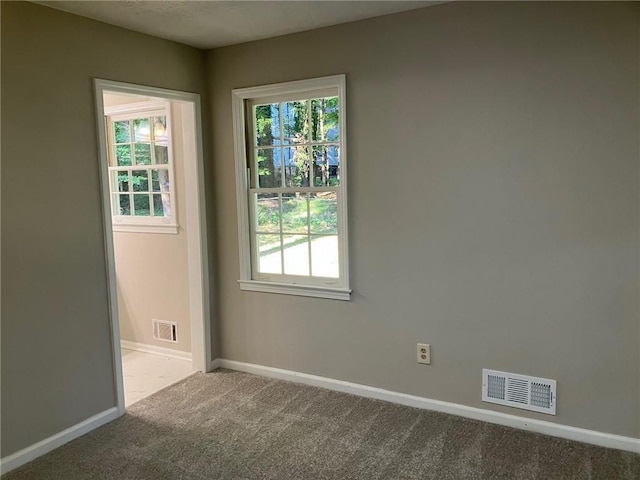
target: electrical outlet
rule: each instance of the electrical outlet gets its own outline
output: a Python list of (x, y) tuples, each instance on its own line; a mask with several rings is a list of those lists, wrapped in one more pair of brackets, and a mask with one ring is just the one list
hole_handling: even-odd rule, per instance
[(425, 344), (417, 343), (417, 362), (421, 364), (431, 364), (430, 344)]

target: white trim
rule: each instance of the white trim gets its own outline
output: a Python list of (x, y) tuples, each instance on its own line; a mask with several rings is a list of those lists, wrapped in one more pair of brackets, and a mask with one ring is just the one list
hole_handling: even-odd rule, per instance
[(115, 376), (114, 380), (116, 391), (116, 402), (118, 413), (121, 415), (125, 413), (123, 374), (120, 340), (120, 333), (115, 266), (114, 242), (113, 235), (110, 184), (108, 165), (107, 138), (106, 126), (104, 121), (105, 117), (103, 95), (105, 88), (104, 80), (94, 79), (94, 91), (96, 110), (96, 123), (98, 136), (99, 158), (100, 185), (102, 192), (102, 211), (107, 272), (109, 311), (111, 330), (112, 358)]
[(106, 116), (117, 116), (115, 115), (153, 111), (164, 111), (167, 107), (167, 102), (163, 100), (153, 100), (151, 101), (144, 101), (119, 105), (107, 106), (104, 108)]
[(248, 177), (248, 171), (246, 162), (245, 123), (244, 98), (240, 92), (234, 90), (232, 93), (232, 110), (234, 141), (236, 193), (238, 224), (238, 234), (240, 269), (240, 280), (250, 280), (252, 276), (251, 267), (252, 263), (251, 256), (248, 191), (250, 184)]
[(343, 288), (351, 292), (350, 285), (349, 262), (349, 238), (348, 234), (349, 230), (348, 213), (348, 171), (347, 152), (348, 154), (346, 127), (347, 123), (346, 116), (347, 107), (346, 94), (346, 74), (333, 77), (338, 85), (339, 108), (340, 148), (340, 186), (343, 187), (338, 202), (338, 231), (341, 238), (338, 243), (339, 251), (339, 256), (340, 278)]
[(218, 358), (213, 360), (212, 360), (209, 365), (209, 370), (210, 372), (216, 370), (220, 368), (222, 368), (221, 365), (222, 359)]
[[(239, 283), (241, 289), (269, 293), (288, 294), (350, 301), (350, 288), (348, 246), (348, 212), (347, 192), (348, 188), (347, 171), (346, 110), (346, 76), (342, 74), (332, 76), (232, 90), (232, 105), (237, 213), (240, 273)], [(245, 100), (260, 101), (267, 99), (280, 98), (285, 95), (289, 98), (294, 98), (295, 94), (302, 95), (329, 90), (337, 92), (339, 100), (339, 142), (328, 142), (340, 145), (340, 186), (335, 188), (323, 188), (322, 191), (333, 190), (338, 191), (338, 238), (339, 278), (335, 279), (336, 287), (325, 287), (316, 283), (326, 281), (315, 277), (308, 277), (308, 283), (303, 276), (290, 283), (286, 274), (271, 274), (276, 282), (264, 281), (255, 270), (256, 262), (254, 248), (251, 242), (255, 233), (251, 222), (249, 192), (262, 191), (251, 188), (251, 182), (248, 175), (246, 137), (246, 115)], [(296, 189), (295, 191), (312, 191), (310, 187)], [(281, 192), (289, 189), (279, 188), (274, 190)]]
[(121, 414), (117, 407), (112, 407), (54, 435), (1, 459), (0, 462), (0, 474), (4, 474), (21, 466), (65, 444), (101, 426), (118, 418)]
[(344, 73), (339, 75), (327, 76), (303, 80), (279, 83), (261, 86), (242, 88), (233, 90), (233, 95), (243, 99), (250, 99), (256, 97), (268, 97), (274, 95), (284, 95), (324, 89), (334, 87), (338, 84), (344, 85), (345, 77)]
[(259, 365), (224, 359), (216, 359), (210, 364), (223, 368), (324, 388), (332, 390), (390, 402), (402, 405), (455, 415), (486, 422), (599, 446), (640, 453), (640, 439), (612, 434), (534, 419), (527, 418), (459, 404), (405, 394), (374, 387), (303, 373)]
[(134, 95), (158, 97), (170, 100), (183, 101), (198, 102), (200, 98), (200, 94), (167, 89), (158, 87), (147, 86), (109, 80), (94, 78), (94, 84), (102, 87), (102, 90), (119, 93)]
[(179, 229), (178, 225), (164, 224), (157, 224), (153, 225), (149, 224), (146, 225), (142, 224), (137, 225), (131, 224), (123, 224), (113, 223), (113, 232), (138, 233), (165, 234), (178, 234)]
[(191, 104), (196, 147), (195, 164), (192, 160), (190, 167), (196, 171), (195, 188), (187, 189), (186, 194), (196, 196), (196, 201), (187, 198), (187, 204), (199, 206), (196, 218), (191, 218), (187, 226), (189, 239), (189, 279), (190, 289), (198, 289), (200, 294), (190, 295), (190, 309), (192, 340), (192, 364), (194, 370), (206, 372), (210, 367), (211, 352), (209, 278), (209, 264), (207, 248), (206, 207), (204, 197), (204, 169), (201, 100), (199, 94), (131, 84), (94, 78), (94, 96), (96, 111), (96, 128), (98, 135), (99, 165), (102, 200), (102, 210), (106, 258), (111, 330), (112, 356), (118, 413), (123, 415), (125, 407), (118, 307), (115, 262), (109, 181), (106, 131), (103, 95), (106, 91), (119, 93), (160, 97), (164, 99)]
[[(200, 97), (196, 101), (181, 104), (182, 141), (185, 167), (190, 164), (192, 168), (184, 168), (186, 217), (183, 224), (187, 232), (187, 252), (189, 292), (189, 308), (193, 369), (204, 372), (208, 371), (211, 358), (211, 331), (209, 280), (205, 194), (202, 124)], [(195, 143), (195, 151), (185, 150), (189, 146)]]
[(181, 360), (192, 361), (192, 353), (153, 345), (122, 340), (120, 342), (121, 348), (140, 352), (164, 356)]
[(350, 300), (351, 290), (336, 288), (331, 288), (318, 286), (297, 284), (287, 284), (254, 280), (238, 280), (241, 290), (248, 291), (253, 291), (265, 293), (285, 294), (301, 296), (314, 297), (346, 301)]

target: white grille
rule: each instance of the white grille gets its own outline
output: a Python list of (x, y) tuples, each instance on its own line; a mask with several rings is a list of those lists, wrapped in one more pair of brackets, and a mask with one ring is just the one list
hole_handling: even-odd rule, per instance
[(544, 408), (549, 408), (552, 400), (552, 395), (551, 386), (547, 384), (535, 382), (531, 382), (531, 403), (532, 405)]
[(556, 381), (547, 379), (510, 373), (483, 369), (483, 377), (482, 400), (488, 402), (555, 415), (556, 411)]
[(505, 377), (493, 375), (488, 375), (487, 380), (487, 395), (491, 398), (505, 400), (505, 385), (506, 381)]
[(152, 319), (153, 331), (153, 338), (159, 340), (174, 343), (178, 342), (177, 326), (177, 322), (167, 321), (155, 319)]
[(507, 389), (506, 400), (512, 402), (523, 404), (527, 404), (529, 400), (529, 382), (525, 380), (518, 379), (506, 377)]

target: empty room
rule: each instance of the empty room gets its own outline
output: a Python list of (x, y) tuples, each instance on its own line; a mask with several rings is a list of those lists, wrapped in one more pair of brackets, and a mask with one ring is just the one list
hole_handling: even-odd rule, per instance
[(276, 1), (1, 1), (1, 362), (0, 467), (3, 480), (44, 479), (607, 479), (640, 479), (640, 2)]

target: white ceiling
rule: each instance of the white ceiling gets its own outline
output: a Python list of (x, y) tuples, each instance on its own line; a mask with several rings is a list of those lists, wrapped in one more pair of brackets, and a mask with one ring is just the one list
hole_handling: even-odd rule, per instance
[(103, 1), (35, 1), (40, 4), (154, 36), (205, 49), (246, 42), (394, 13), (423, 7), (444, 2), (438, 1), (274, 1), (268, 0), (252, 1)]

